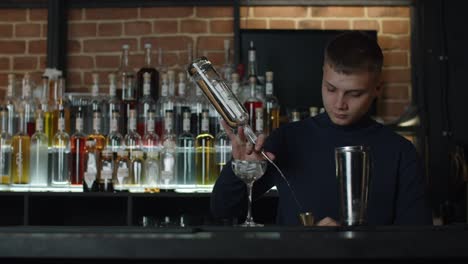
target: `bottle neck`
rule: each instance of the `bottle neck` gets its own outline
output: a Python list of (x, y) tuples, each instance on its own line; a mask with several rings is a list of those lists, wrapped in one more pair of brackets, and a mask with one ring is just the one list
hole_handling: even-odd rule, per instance
[(37, 119), (36, 117), (36, 125), (35, 123), (36, 128), (36, 132), (43, 132), (43, 119), (42, 117), (38, 117)]
[(94, 116), (93, 119), (93, 133), (96, 134), (100, 134), (100, 128), (101, 118), (98, 116)]
[(248, 76), (257, 76), (257, 71), (256, 54), (256, 50), (252, 49), (248, 51)]
[(145, 51), (145, 65), (147, 68), (151, 68), (151, 48), (146, 48)]
[(267, 82), (265, 86), (265, 91), (266, 95), (273, 95), (274, 88), (273, 87), (273, 83), (271, 82)]

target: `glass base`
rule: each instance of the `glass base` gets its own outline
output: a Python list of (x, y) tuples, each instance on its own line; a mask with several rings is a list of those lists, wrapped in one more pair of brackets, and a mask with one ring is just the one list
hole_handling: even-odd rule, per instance
[(253, 222), (247, 222), (247, 221), (243, 223), (236, 226), (243, 227), (262, 227), (265, 225), (257, 223), (256, 223), (252, 221)]

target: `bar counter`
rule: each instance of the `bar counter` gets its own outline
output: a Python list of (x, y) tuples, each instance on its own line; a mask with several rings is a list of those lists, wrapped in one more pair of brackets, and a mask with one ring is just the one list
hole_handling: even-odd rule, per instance
[(158, 260), (169, 262), (192, 262), (230, 260), (256, 261), (261, 260), (303, 261), (314, 260), (324, 262), (341, 262), (346, 261), (362, 263), (367, 262), (401, 262), (410, 261), (453, 262), (468, 263), (468, 225), (454, 225), (452, 226), (410, 227), (383, 226), (379, 227), (289, 227), (269, 226), (258, 228), (246, 228), (222, 226), (207, 226), (180, 228), (110, 227), (38, 227), (32, 226), (0, 228), (0, 263), (109, 263), (153, 263)]

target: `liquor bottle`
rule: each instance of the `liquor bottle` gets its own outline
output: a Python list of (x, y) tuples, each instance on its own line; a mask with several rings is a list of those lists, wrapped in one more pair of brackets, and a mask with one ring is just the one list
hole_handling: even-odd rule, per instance
[(29, 73), (26, 73), (23, 78), (22, 85), (22, 93), (23, 91), (22, 97), (20, 102), (20, 106), (22, 109), (24, 113), (24, 117), (26, 124), (26, 131), (29, 137), (31, 137), (35, 132), (35, 115), (36, 105), (31, 93), (31, 82)]
[(12, 157), (11, 180), (11, 185), (23, 186), (29, 184), (30, 154), (30, 138), (26, 132), (26, 123), (25, 114), (22, 108), (18, 109), (19, 118), (18, 122), (19, 124), (18, 128), (18, 132), (13, 136), (12, 143)]
[(168, 67), (164, 64), (163, 57), (163, 50), (162, 48), (158, 48), (158, 65), (157, 69), (161, 77), (162, 74), (166, 74), (168, 70)]
[(253, 77), (255, 78), (256, 85), (261, 85), (260, 81), (258, 77), (257, 58), (256, 53), (256, 49), (252, 40), (250, 43), (248, 53), (248, 57), (247, 78), (247, 83), (250, 87), (250, 78)]
[(123, 138), (119, 131), (118, 120), (119, 122), (119, 112), (115, 111), (113, 111), (111, 120), (110, 121), (110, 133), (107, 135), (106, 140), (106, 148), (113, 152), (114, 157), (116, 157), (119, 150), (120, 151), (121, 150), (123, 143)]
[(265, 91), (266, 91), (265, 107), (266, 113), (265, 122), (266, 120), (265, 130), (265, 134), (268, 135), (274, 130), (279, 127), (279, 121), (280, 107), (277, 98), (273, 95), (274, 90), (273, 81), (273, 72), (269, 71), (265, 73), (266, 77)]
[(84, 123), (84, 127), (83, 132), (87, 134), (91, 133), (93, 129), (93, 122), (94, 122), (92, 118), (94, 112), (98, 111), (101, 112), (103, 111), (103, 104), (104, 104), (99, 94), (99, 76), (97, 73), (93, 73), (92, 76), (93, 83), (91, 87), (91, 101), (85, 109), (86, 109), (84, 117), (88, 117), (83, 119)]
[(130, 168), (128, 181), (127, 183), (131, 191), (136, 191), (138, 192), (142, 191), (142, 184), (144, 169), (144, 165), (143, 152), (140, 150), (136, 150), (130, 153)]
[(155, 117), (156, 115), (154, 111), (149, 111), (148, 117), (146, 129), (147, 129), (142, 141), (143, 149), (146, 155), (145, 164), (145, 173), (142, 185), (147, 188), (155, 188), (158, 182), (159, 176), (159, 164), (160, 144), (160, 140), (158, 136), (155, 132)]
[(183, 132), (179, 136), (177, 140), (177, 153), (176, 160), (177, 168), (176, 172), (178, 185), (195, 185), (195, 139), (193, 135), (190, 131), (190, 117), (191, 113), (189, 111), (185, 111), (183, 115)]
[(177, 87), (178, 95), (174, 97), (175, 114), (174, 129), (175, 134), (178, 135), (182, 132), (183, 128), (182, 129), (183, 118), (183, 114), (188, 108), (189, 110), (189, 103), (187, 102), (186, 95), (186, 74), (182, 72), (181, 71), (178, 75), (179, 81)]
[(202, 118), (201, 133), (196, 137), (195, 148), (196, 162), (195, 160), (196, 172), (196, 185), (211, 185), (215, 182), (218, 175), (215, 165), (215, 154), (214, 143), (215, 139), (209, 132), (209, 120), (208, 111), (203, 111)]
[(114, 160), (112, 151), (109, 149), (104, 149), (101, 154), (100, 165), (100, 171), (98, 179), (98, 191), (101, 192), (114, 192), (114, 178), (117, 176), (114, 176), (114, 164), (113, 160)]
[(124, 138), (124, 143), (127, 150), (128, 150), (130, 154), (130, 156), (133, 151), (137, 150), (141, 150), (142, 142), (141, 137), (136, 130), (136, 120), (137, 116), (135, 110), (130, 110), (129, 115), (128, 122), (128, 126), (127, 133)]
[(76, 118), (75, 123), (75, 133), (70, 137), (71, 145), (71, 185), (78, 185), (83, 184), (83, 181), (86, 163), (86, 145), (87, 135), (83, 131), (83, 112), (81, 107), (79, 107)]
[(234, 71), (234, 67), (232, 63), (231, 62), (231, 56), (230, 41), (229, 39), (225, 39), (224, 42), (224, 63), (221, 69), (221, 75), (225, 81), (230, 82), (232, 81), (231, 76), (232, 78), (232, 74)]
[(175, 170), (176, 166), (176, 136), (173, 131), (173, 110), (167, 110), (165, 116), (164, 124), (165, 128), (160, 159), (161, 164), (160, 166), (161, 170), (160, 175), (160, 181), (159, 185), (161, 189), (169, 189), (173, 188), (176, 180)]
[(257, 108), (256, 110), (255, 119), (256, 117), (255, 124), (255, 128), (256, 128), (255, 132), (257, 136), (264, 133), (264, 126), (263, 109), (261, 108)]
[(9, 127), (8, 123), (9, 119), (9, 108), (2, 108), (0, 112), (1, 124), (2, 124), (0, 136), (0, 185), (5, 186), (10, 184), (11, 169), (12, 145), (12, 139), (11, 135), (8, 131)]
[(149, 84), (150, 96), (153, 100), (157, 100), (159, 97), (159, 72), (153, 67), (151, 58), (153, 57), (151, 52), (152, 46), (149, 42), (144, 45), (145, 51), (145, 64), (137, 73), (137, 98), (141, 98), (145, 94), (144, 89), (145, 91), (145, 73), (149, 73), (150, 79)]
[(85, 144), (85, 169), (83, 177), (83, 192), (98, 192), (98, 173), (99, 163), (100, 159), (97, 153), (101, 153), (96, 149), (96, 142), (88, 137)]
[(16, 86), (16, 78), (14, 74), (8, 74), (8, 83), (5, 101), (4, 100), (4, 105), (7, 111), (7, 116), (4, 117), (7, 118), (7, 126), (2, 128), (8, 131), (9, 135), (13, 135), (17, 132), (18, 126), (18, 118), (16, 108), (17, 108), (18, 100), (15, 96)]
[[(123, 110), (122, 115), (124, 116), (121, 116), (125, 125), (129, 124), (128, 123), (128, 117), (131, 110), (137, 111), (137, 101), (135, 91), (136, 91), (134, 85), (134, 80), (133, 76), (126, 76), (128, 77), (123, 76), (121, 81), (122, 85), (122, 96)], [(127, 126), (126, 126), (119, 128), (121, 129), (123, 134), (127, 134)]]
[[(60, 115), (60, 112), (63, 112), (64, 120), (64, 130), (68, 135), (71, 131), (71, 104), (70, 102), (66, 97), (64, 93), (66, 88), (65, 80), (62, 76), (58, 80), (57, 91), (57, 95), (55, 105), (55, 121), (56, 121), (57, 121)], [(54, 127), (54, 131), (58, 131), (58, 127)], [(59, 122), (55, 122), (55, 125), (59, 124), (57, 123)]]
[[(130, 46), (127, 44), (123, 44), (125, 45), (122, 45), (120, 62), (120, 66), (118, 70), (117, 77), (119, 81), (119, 82), (124, 81), (124, 82), (131, 77), (133, 80), (135, 75), (135, 74), (132, 68), (130, 67), (129, 62), (129, 50)], [(118, 98), (123, 98), (123, 89), (124, 83), (119, 83), (118, 87), (116, 91), (116, 94)]]
[(157, 102), (156, 105), (157, 112), (158, 118), (156, 122), (156, 132), (161, 139), (164, 133), (164, 125), (163, 125), (166, 113), (166, 111), (170, 110), (172, 114), (173, 112), (175, 107), (174, 103), (174, 99), (173, 97), (169, 95), (169, 84), (168, 77), (167, 73), (162, 75), (161, 96)]
[(257, 107), (258, 108), (263, 108), (263, 104), (261, 100), (256, 96), (256, 80), (254, 77), (250, 77), (250, 88), (249, 86), (250, 91), (250, 95), (245, 102), (244, 105), (248, 112), (249, 116), (249, 123), (252, 128), (255, 132), (256, 129), (255, 124), (256, 117), (255, 115)]
[(147, 153), (152, 152), (159, 151), (160, 144), (160, 140), (158, 135), (155, 132), (155, 115), (156, 117), (155, 111), (148, 111), (148, 116), (146, 128), (146, 132), (142, 140), (142, 147), (146, 154)]
[(50, 82), (48, 76), (42, 76), (42, 94), (40, 100), (40, 108), (44, 124), (43, 127), (43, 133), (47, 136), (48, 142), (47, 141), (48, 147), (52, 147), (53, 136), (55, 135), (55, 131), (53, 130), (54, 124), (53, 125), (54, 119), (54, 102), (50, 96)]
[(69, 184), (70, 180), (70, 172), (69, 168), (70, 158), (70, 138), (68, 134), (65, 130), (65, 113), (62, 109), (59, 113), (58, 124), (57, 126), (58, 128), (57, 132), (54, 136), (52, 154), (51, 176), (52, 180), (52, 186), (65, 187)]
[(311, 106), (310, 108), (309, 106), (309, 116), (312, 117), (316, 116), (317, 115), (319, 110), (318, 107)]
[(291, 122), (296, 122), (301, 120), (301, 116), (299, 111), (296, 109), (294, 109), (291, 113)]
[(43, 131), (44, 118), (42, 110), (38, 110), (36, 116), (36, 131), (31, 138), (30, 147), (30, 185), (34, 187), (44, 187), (48, 185), (48, 145), (49, 141), (47, 135)]
[(156, 107), (156, 103), (152, 97), (150, 93), (151, 83), (151, 73), (147, 72), (145, 72), (143, 78), (144, 78), (143, 91), (143, 98), (140, 99), (138, 103), (138, 121), (137, 130), (140, 135), (144, 135), (146, 130), (146, 126), (148, 125), (148, 115), (150, 111), (155, 111)]
[(116, 75), (112, 73), (108, 75), (109, 85), (109, 98), (106, 103), (103, 104), (103, 108), (102, 112), (104, 115), (104, 119), (102, 123), (103, 126), (102, 133), (107, 136), (110, 132), (110, 125), (112, 117), (112, 113), (115, 112), (119, 113), (118, 126), (121, 127), (125, 125), (119, 115), (123, 112), (123, 105), (116, 92), (117, 88)]
[(190, 102), (191, 112), (191, 134), (196, 135), (200, 134), (201, 130), (201, 119), (203, 110), (208, 110), (209, 106), (207, 101), (203, 94), (202, 90), (198, 87), (194, 87), (195, 89), (195, 97), (192, 98), (194, 99)]
[(99, 161), (99, 155), (101, 151), (105, 148), (106, 142), (106, 137), (101, 133), (101, 129), (100, 128), (102, 123), (101, 120), (101, 112), (96, 110), (93, 114), (93, 128), (92, 133), (88, 135), (88, 139), (86, 140), (90, 141), (90, 140), (95, 142), (95, 149), (97, 152), (97, 156)]
[(120, 150), (117, 154), (117, 158), (115, 163), (116, 165), (116, 178), (118, 187), (116, 188), (120, 191), (127, 191), (127, 185), (130, 171), (129, 170), (130, 165), (128, 155), (128, 151), (124, 150)]
[(215, 138), (215, 146), (216, 158), (215, 162), (216, 164), (217, 172), (220, 173), (224, 167), (227, 163), (227, 162), (231, 160), (232, 152), (232, 147), (231, 142), (227, 134), (224, 129), (221, 128)]

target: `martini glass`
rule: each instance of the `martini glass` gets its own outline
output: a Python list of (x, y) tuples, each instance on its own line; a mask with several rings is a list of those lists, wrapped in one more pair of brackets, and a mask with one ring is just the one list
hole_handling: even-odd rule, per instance
[(246, 227), (255, 227), (264, 226), (261, 224), (255, 223), (252, 216), (251, 212), (252, 198), (252, 191), (253, 183), (257, 180), (264, 175), (267, 167), (267, 160), (232, 160), (232, 168), (234, 173), (238, 177), (246, 184), (248, 193), (248, 207), (247, 216), (245, 222), (239, 226)]

